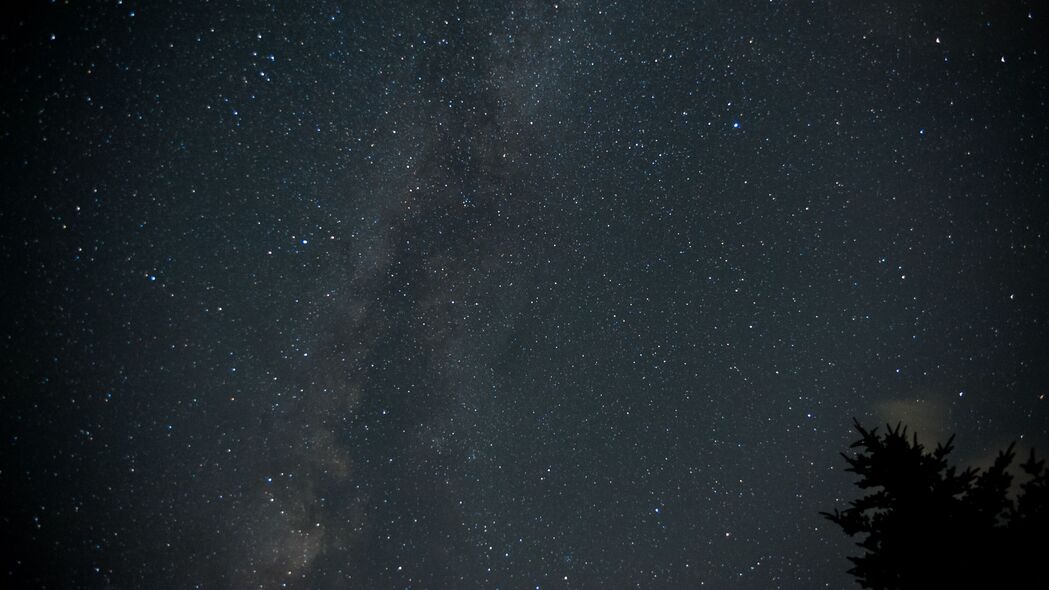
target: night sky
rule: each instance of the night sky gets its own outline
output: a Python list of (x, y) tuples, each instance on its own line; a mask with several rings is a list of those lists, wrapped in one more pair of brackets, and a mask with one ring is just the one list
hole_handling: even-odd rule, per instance
[(1049, 71), (1045, 4), (1023, 2), (650, 2), (22, 2), (2, 8), (0, 135), (0, 483), (5, 551), (0, 586), (15, 588), (847, 588), (853, 541), (818, 514), (859, 495), (839, 453), (855, 438), (852, 416), (869, 425), (902, 419), (930, 443), (957, 432), (957, 460), (981, 466), (1011, 440), (1049, 450)]

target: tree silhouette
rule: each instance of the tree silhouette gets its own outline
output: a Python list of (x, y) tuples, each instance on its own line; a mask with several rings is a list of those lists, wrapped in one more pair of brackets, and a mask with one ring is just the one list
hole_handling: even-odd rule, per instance
[(854, 565), (849, 571), (864, 588), (881, 589), (990, 587), (1001, 588), (1043, 587), (1046, 582), (1039, 559), (1048, 557), (1046, 538), (1049, 521), (1049, 469), (1032, 454), (1020, 467), (1029, 479), (1022, 484), (1014, 502), (1009, 493), (1013, 478), (1008, 469), (1015, 456), (1013, 445), (1001, 452), (986, 471), (970, 468), (961, 471), (947, 463), (954, 437), (929, 452), (899, 424), (880, 435), (877, 428), (866, 431), (857, 420), (855, 426), (862, 438), (851, 446), (860, 449), (853, 458), (842, 453), (849, 466), (847, 470), (859, 475), (858, 487), (867, 493), (844, 509), (822, 514), (840, 526), (848, 536), (866, 535), (858, 544), (866, 552), (861, 556), (848, 558)]

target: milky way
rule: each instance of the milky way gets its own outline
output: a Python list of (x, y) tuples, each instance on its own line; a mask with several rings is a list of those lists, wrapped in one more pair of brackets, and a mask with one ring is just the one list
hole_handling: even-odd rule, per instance
[(847, 586), (851, 541), (818, 514), (856, 495), (840, 455), (854, 439), (851, 417), (869, 424), (903, 419), (930, 443), (956, 432), (959, 461), (982, 466), (1006, 443), (1049, 449), (1047, 263), (1047, 34), (1043, 12), (1030, 3), (714, 2), (124, 3), (52, 3), (6, 10), (0, 41), (5, 66), (0, 131), (3, 159), (0, 425), (4, 528), (17, 545), (4, 559), (4, 586), (64, 588), (795, 588)]

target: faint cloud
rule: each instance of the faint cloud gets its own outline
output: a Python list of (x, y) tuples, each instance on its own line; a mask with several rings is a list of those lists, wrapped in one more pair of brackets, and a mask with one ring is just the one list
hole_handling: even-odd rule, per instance
[(878, 421), (878, 426), (888, 424), (894, 426), (900, 422), (907, 427), (909, 433), (916, 433), (920, 442), (929, 447), (933, 447), (939, 442), (944, 442), (953, 434), (950, 430), (951, 426), (948, 419), (946, 406), (938, 401), (922, 398), (912, 398), (910, 399), (894, 399), (878, 403), (875, 408), (875, 415)]

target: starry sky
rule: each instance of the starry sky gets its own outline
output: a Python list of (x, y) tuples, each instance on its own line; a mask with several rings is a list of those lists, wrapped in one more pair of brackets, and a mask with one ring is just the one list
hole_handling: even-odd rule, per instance
[(0, 478), (5, 536), (15, 541), (0, 570), (7, 588), (846, 588), (852, 541), (817, 514), (858, 495), (838, 453), (857, 437), (850, 424), (903, 420), (930, 443), (957, 432), (957, 459), (980, 466), (1009, 441), (1049, 450), (1049, 245), (1047, 24), (1044, 3), (828, 1), (210, 2), (20, 2), (2, 9), (0, 313)]

